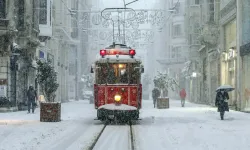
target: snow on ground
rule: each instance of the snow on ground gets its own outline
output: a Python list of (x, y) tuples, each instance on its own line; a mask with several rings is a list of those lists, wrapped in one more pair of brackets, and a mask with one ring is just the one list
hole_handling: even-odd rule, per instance
[(113, 126), (115, 125), (110, 125), (106, 127), (103, 133), (95, 146), (94, 150), (129, 150), (131, 149), (130, 145), (131, 147), (130, 127), (127, 125), (121, 125)]
[[(141, 119), (137, 124), (133, 126), (135, 142), (137, 150), (164, 150), (168, 149), (173, 150), (222, 150), (220, 149), (233, 150), (237, 149), (244, 150), (250, 149), (250, 131), (249, 127), (250, 121), (250, 114), (232, 111), (226, 112), (225, 120), (220, 120), (219, 115), (215, 108), (207, 106), (188, 103), (182, 108), (179, 100), (171, 100), (169, 109), (160, 109), (153, 108), (153, 101), (149, 100), (144, 100), (141, 112)], [(96, 111), (93, 106), (86, 101), (75, 101), (62, 104), (62, 121), (57, 123), (44, 123), (39, 121), (39, 109), (37, 109), (35, 114), (28, 114), (24, 111), (9, 113), (0, 113), (0, 150), (65, 150), (82, 150), (87, 148), (93, 141), (104, 125), (99, 121), (93, 120), (96, 116)], [(107, 127), (95, 149), (100, 150), (106, 149), (108, 150), (125, 149), (129, 147), (128, 136), (128, 126), (118, 125), (113, 125)]]
[(144, 101), (144, 108), (141, 113), (142, 120), (139, 124), (135, 126), (135, 136), (137, 145), (137, 149), (144, 150), (153, 150), (151, 149), (164, 150), (168, 149), (175, 150), (224, 150), (222, 149), (231, 150), (239, 149), (242, 150), (250, 150), (250, 130), (249, 126), (250, 122), (250, 114), (243, 113), (234, 111), (226, 112), (225, 116), (225, 120), (220, 120), (219, 114), (216, 108), (200, 105), (188, 103), (187, 102), (186, 107), (182, 108), (179, 100), (170, 100), (170, 109), (163, 109), (161, 110), (153, 108), (153, 102), (148, 101), (147, 105)]
[(34, 114), (29, 114), (25, 111), (16, 112), (10, 113), (0, 113), (0, 150), (45, 150), (43, 149), (52, 150), (61, 150), (65, 149), (76, 150), (84, 148), (89, 146), (92, 142), (93, 136), (100, 132), (103, 125), (100, 122), (92, 120), (96, 117), (96, 112), (94, 109), (93, 104), (88, 104), (88, 101), (76, 101), (62, 104), (62, 121), (57, 123), (45, 123), (39, 121), (40, 110), (38, 108)]

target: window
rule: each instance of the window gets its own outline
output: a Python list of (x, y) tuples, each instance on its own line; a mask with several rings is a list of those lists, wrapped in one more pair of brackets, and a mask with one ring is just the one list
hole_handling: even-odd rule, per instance
[(5, 12), (6, 11), (5, 8), (5, 0), (0, 0), (0, 19), (3, 18), (7, 17), (4, 15), (6, 15)]
[(180, 14), (180, 3), (179, 2), (174, 4), (175, 8), (174, 14), (176, 15)]
[(75, 75), (76, 71), (76, 65), (73, 63), (69, 63), (69, 75)]
[(214, 21), (214, 10), (215, 12), (214, 4), (214, 0), (209, 0), (209, 21)]
[(23, 27), (24, 29), (24, 15), (25, 7), (24, 9), (25, 1), (23, 0), (18, 0), (18, 18), (17, 29), (22, 30)]
[(178, 47), (173, 47), (172, 50), (171, 54), (171, 58), (180, 58), (181, 56), (181, 47), (180, 46)]
[(39, 30), (39, 19), (38, 21), (39, 17), (39, 8), (38, 10), (39, 6), (39, 1), (35, 0), (33, 0), (33, 19), (32, 17), (33, 21), (33, 28), (37, 30)]
[(198, 39), (199, 35), (200, 34), (191, 34), (189, 35), (190, 37), (190, 44), (193, 45), (199, 45), (200, 43)]
[(199, 5), (200, 4), (200, 0), (195, 0), (195, 5)]
[(111, 64), (102, 63), (98, 64), (99, 69), (97, 71), (96, 69), (97, 75), (97, 80), (96, 78), (97, 84), (118, 84), (136, 84), (138, 83), (140, 78), (139, 77), (140, 74), (139, 69), (135, 69), (135, 67), (139, 67), (139, 64), (125, 63), (120, 64), (116, 63)]
[(200, 33), (200, 23), (199, 25), (198, 20), (195, 24), (194, 22), (193, 29), (193, 33), (198, 34)]
[[(71, 33), (71, 37), (73, 38), (77, 38), (78, 36), (78, 25), (77, 20), (78, 22), (78, 17), (77, 13), (75, 14), (73, 14), (71, 21), (73, 31)], [(78, 7), (78, 0), (75, 4), (74, 2), (73, 5), (72, 10), (75, 10), (76, 13), (78, 10), (77, 5)]]
[(39, 24), (47, 24), (47, 0), (40, 0), (40, 7), (39, 20)]
[(182, 35), (181, 25), (179, 24), (175, 25), (173, 25), (173, 37), (183, 36)]

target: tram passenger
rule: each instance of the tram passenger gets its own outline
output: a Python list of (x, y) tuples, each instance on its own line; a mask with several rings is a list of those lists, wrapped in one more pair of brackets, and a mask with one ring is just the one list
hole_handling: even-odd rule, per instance
[(110, 66), (108, 70), (107, 78), (108, 82), (107, 80), (108, 84), (115, 84), (117, 79), (114, 68), (111, 66)]
[(128, 75), (126, 69), (122, 69), (121, 72), (121, 77), (120, 75), (121, 79), (121, 83), (123, 83), (127, 84), (128, 82)]

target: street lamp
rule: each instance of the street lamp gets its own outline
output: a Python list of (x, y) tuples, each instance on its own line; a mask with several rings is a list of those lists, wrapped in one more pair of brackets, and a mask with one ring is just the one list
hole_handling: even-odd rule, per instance
[(195, 72), (193, 72), (192, 75), (193, 78), (196, 78), (197, 77), (197, 73)]

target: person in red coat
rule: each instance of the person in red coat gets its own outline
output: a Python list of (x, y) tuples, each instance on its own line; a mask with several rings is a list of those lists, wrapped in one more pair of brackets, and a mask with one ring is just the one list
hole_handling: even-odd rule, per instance
[(180, 92), (181, 103), (182, 107), (184, 107), (186, 95), (186, 92), (184, 88), (182, 88), (182, 90)]

